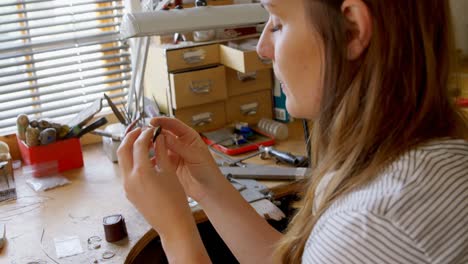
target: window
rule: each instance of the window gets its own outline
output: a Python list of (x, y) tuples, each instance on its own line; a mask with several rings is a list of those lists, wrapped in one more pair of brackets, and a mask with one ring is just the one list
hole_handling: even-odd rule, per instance
[(127, 43), (119, 39), (119, 25), (123, 11), (123, 0), (1, 0), (0, 8), (0, 134), (12, 133), (16, 128), (16, 117), (20, 114), (26, 114), (32, 119), (53, 119), (57, 121), (64, 121), (90, 105), (95, 99), (101, 98), (104, 92), (108, 94), (118, 106), (125, 103), (127, 90), (129, 86), (131, 71), (130, 56)]

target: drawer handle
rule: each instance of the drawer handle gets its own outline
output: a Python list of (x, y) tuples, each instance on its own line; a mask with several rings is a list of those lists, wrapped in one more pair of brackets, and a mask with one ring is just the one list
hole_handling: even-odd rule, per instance
[(258, 110), (258, 106), (259, 106), (258, 102), (254, 102), (254, 103), (245, 104), (240, 106), (240, 112), (245, 116), (252, 116), (257, 114)]
[(237, 72), (237, 76), (238, 80), (242, 82), (255, 81), (257, 78), (257, 72), (251, 72), (247, 73)]
[(213, 113), (207, 112), (206, 113), (202, 113), (194, 116), (192, 116), (192, 125), (195, 126), (199, 127), (207, 125), (213, 122), (213, 117), (212, 119)]
[(211, 92), (213, 84), (213, 81), (211, 80), (203, 80), (201, 81), (192, 81), (189, 86), (189, 88), (193, 93), (198, 94), (207, 94)]
[(194, 64), (201, 63), (205, 58), (206, 51), (202, 49), (197, 49), (199, 50), (190, 50), (183, 52), (182, 57), (184, 61), (188, 64)]

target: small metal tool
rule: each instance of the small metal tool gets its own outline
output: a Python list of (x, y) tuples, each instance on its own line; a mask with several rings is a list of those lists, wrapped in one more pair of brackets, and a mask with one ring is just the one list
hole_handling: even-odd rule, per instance
[(159, 126), (156, 126), (153, 133), (152, 142), (154, 144), (157, 138), (160, 134), (162, 130), (163, 129)]
[(290, 165), (297, 167), (307, 167), (308, 165), (308, 161), (307, 157), (301, 156), (297, 156), (287, 152), (280, 151), (271, 147), (260, 147), (261, 152), (262, 150), (261, 156), (260, 154), (261, 159), (268, 159), (273, 158), (277, 160), (278, 162)]
[(228, 176), (235, 179), (244, 179), (267, 180), (301, 180), (307, 178), (311, 173), (311, 168), (295, 168), (287, 167), (289, 168), (257, 165), (252, 165), (247, 167), (219, 167), (223, 175)]
[(122, 141), (122, 136), (115, 134), (113, 134), (104, 130), (101, 130), (97, 129), (89, 133), (96, 135), (110, 138), (114, 141)]
[(122, 123), (124, 125), (128, 125), (126, 120), (116, 106), (111, 99), (107, 94), (104, 94), (104, 98), (107, 100), (108, 104), (113, 112), (115, 116), (116, 116), (120, 123)]

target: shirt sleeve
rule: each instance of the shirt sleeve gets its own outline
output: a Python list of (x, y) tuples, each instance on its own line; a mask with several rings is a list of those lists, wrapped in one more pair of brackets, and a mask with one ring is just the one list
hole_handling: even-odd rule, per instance
[(326, 220), (318, 223), (312, 232), (303, 253), (302, 263), (312, 264), (313, 263), (430, 263), (428, 257), (406, 233), (389, 220), (377, 215), (367, 212), (341, 212), (336, 214), (327, 216)]

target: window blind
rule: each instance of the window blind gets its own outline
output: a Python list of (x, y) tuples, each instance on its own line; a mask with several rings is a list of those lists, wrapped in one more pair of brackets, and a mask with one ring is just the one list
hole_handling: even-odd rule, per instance
[[(119, 37), (119, 27), (123, 11), (123, 0), (117, 0), (1, 0), (0, 5), (0, 134), (15, 132), (16, 118), (19, 114), (26, 114), (32, 119), (52, 119), (58, 122), (65, 122), (105, 93), (109, 95), (118, 106), (126, 103), (126, 95), (130, 82), (131, 69), (129, 45)], [(104, 99), (103, 104), (107, 106)]]

